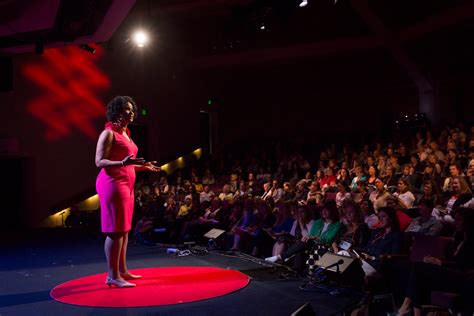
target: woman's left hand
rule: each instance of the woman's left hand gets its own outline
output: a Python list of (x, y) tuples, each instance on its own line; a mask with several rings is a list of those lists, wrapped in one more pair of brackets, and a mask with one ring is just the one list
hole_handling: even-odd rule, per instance
[(158, 162), (156, 161), (153, 161), (149, 162), (145, 162), (143, 166), (144, 169), (153, 172), (157, 172), (161, 171), (161, 168), (157, 166), (153, 165)]

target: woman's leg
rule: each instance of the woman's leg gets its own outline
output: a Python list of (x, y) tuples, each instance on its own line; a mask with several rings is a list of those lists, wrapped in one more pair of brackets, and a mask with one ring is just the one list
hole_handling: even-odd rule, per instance
[(108, 233), (104, 245), (104, 249), (107, 261), (108, 269), (108, 276), (113, 279), (121, 279), (119, 271), (119, 262), (120, 254), (123, 242), (123, 233)]
[[(448, 269), (444, 267), (425, 263), (419, 262), (414, 264), (410, 274), (406, 293), (406, 297), (402, 306), (404, 308), (411, 303), (414, 308), (415, 315), (420, 315), (420, 308), (424, 300), (428, 298), (431, 291), (460, 292), (463, 282), (467, 278), (464, 273), (454, 270)], [(405, 309), (400, 311), (405, 313)]]
[(280, 242), (276, 241), (273, 247), (272, 255), (275, 256), (281, 255), (285, 250), (286, 248), (286, 244), (284, 242)]
[(303, 251), (308, 248), (314, 243), (310, 241), (304, 242), (300, 241), (295, 242), (288, 250), (281, 254), (281, 259), (284, 259), (282, 260), (289, 258), (294, 255), (298, 253)]
[(126, 274), (128, 273), (128, 269), (126, 263), (126, 259), (128, 244), (128, 232), (126, 232), (123, 236), (123, 240), (122, 245), (120, 250), (119, 263), (119, 271), (122, 273)]

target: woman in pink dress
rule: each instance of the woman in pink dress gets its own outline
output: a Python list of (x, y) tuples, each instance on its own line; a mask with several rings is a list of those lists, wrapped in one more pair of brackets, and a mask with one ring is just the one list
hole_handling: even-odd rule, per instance
[(125, 96), (117, 96), (108, 104), (106, 116), (108, 121), (98, 140), (95, 160), (96, 166), (101, 169), (96, 182), (96, 188), (99, 196), (101, 209), (101, 228), (106, 237), (104, 248), (108, 266), (108, 275), (105, 282), (109, 287), (113, 285), (119, 287), (132, 287), (136, 285), (125, 280), (139, 279), (141, 276), (132, 274), (128, 271), (126, 263), (126, 254), (128, 242), (128, 233), (131, 229), (131, 225), (134, 203), (134, 196), (135, 172), (147, 170), (155, 172), (161, 170), (151, 162), (147, 162), (142, 158), (136, 158), (138, 149), (130, 137), (130, 133), (127, 127), (136, 117), (137, 107), (132, 98)]

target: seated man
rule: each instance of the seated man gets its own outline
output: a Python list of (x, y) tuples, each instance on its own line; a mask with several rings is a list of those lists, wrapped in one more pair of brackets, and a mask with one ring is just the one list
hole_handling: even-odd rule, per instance
[(439, 235), (443, 227), (440, 221), (431, 215), (434, 207), (433, 201), (429, 199), (421, 199), (419, 202), (419, 207), (420, 217), (414, 218), (408, 227), (404, 232), (418, 234), (435, 236)]

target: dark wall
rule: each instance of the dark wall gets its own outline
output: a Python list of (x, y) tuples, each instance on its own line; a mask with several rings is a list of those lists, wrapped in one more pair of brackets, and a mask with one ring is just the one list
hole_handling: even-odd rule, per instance
[[(46, 124), (28, 112), (28, 107), (34, 99), (45, 95), (65, 109), (76, 110), (76, 104), (69, 104), (53, 94), (48, 97), (48, 90), (26, 78), (23, 71), (25, 65), (44, 62), (44, 56), (24, 55), (14, 58), (14, 91), (0, 93), (0, 103), (5, 118), (0, 127), (0, 139), (11, 141), (18, 144), (17, 148), (5, 154), (23, 157), (28, 160), (28, 167), (21, 167), (26, 175), (23, 185), (27, 188), (22, 193), (24, 214), (28, 225), (37, 225), (59, 206), (66, 205), (70, 199), (95, 189), (95, 179), (98, 171), (94, 163), (95, 150), (97, 138), (105, 123), (105, 105), (114, 95), (131, 95), (139, 105), (148, 109), (148, 116), (139, 118), (137, 124), (143, 125), (148, 140), (147, 151), (138, 153), (146, 158), (164, 163), (199, 147), (199, 107), (194, 104), (191, 91), (181, 88), (185, 85), (186, 77), (176, 73), (172, 67), (166, 67), (166, 61), (155, 61), (152, 55), (139, 56), (128, 51), (105, 51), (103, 56), (94, 60), (94, 64), (110, 79), (110, 86), (95, 92), (102, 103), (103, 113), (90, 120), (95, 130), (92, 136), (84, 133), (71, 123), (67, 134), (48, 140)], [(53, 116), (59, 110), (47, 107), (44, 114)], [(62, 111), (58, 116), (58, 121), (67, 116)], [(88, 113), (89, 109), (86, 107), (80, 110)], [(11, 207), (5, 204), (2, 209)], [(90, 54), (82, 50), (82, 54)]]

